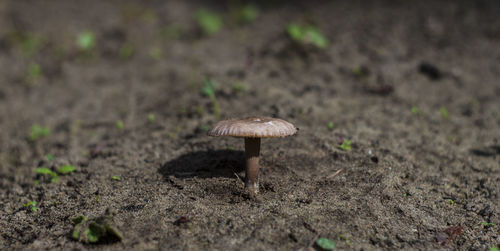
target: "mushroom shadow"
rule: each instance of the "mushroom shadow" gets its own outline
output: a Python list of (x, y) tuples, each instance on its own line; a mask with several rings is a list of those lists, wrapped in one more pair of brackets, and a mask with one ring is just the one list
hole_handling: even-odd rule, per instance
[(207, 151), (200, 151), (184, 154), (174, 159), (167, 162), (160, 167), (158, 171), (166, 178), (173, 175), (177, 178), (185, 178), (198, 177), (202, 178), (223, 177), (229, 177), (236, 178), (235, 174), (244, 171), (245, 164), (244, 151), (226, 150), (209, 150)]

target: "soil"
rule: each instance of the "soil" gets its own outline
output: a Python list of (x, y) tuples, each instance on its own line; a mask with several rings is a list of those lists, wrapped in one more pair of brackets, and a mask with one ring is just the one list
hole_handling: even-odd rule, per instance
[[(432, 250), (436, 249), (485, 250), (500, 244), (500, 87), (500, 1), (332, 1), (256, 2), (261, 12), (256, 20), (246, 25), (235, 24), (229, 14), (239, 2), (211, 1), (51, 1), (1, 0), (0, 9), (0, 250), (86, 250), (154, 250), (294, 250), (319, 249), (315, 242), (320, 236), (335, 241), (339, 250)], [(211, 138), (204, 134), (219, 119), (255, 115), (279, 117), (301, 128), (297, 136), (262, 140), (260, 194), (253, 199), (243, 188), (243, 139), (234, 138)], [(104, 216), (113, 211), (112, 225), (121, 233), (123, 239), (87, 244), (71, 239), (74, 218), (82, 214), (90, 219)], [(283, 29), (291, 22), (315, 24), (330, 40), (327, 50), (291, 41)], [(198, 30), (193, 14), (201, 7), (224, 14), (225, 26), (217, 33), (208, 37)], [(74, 165), (77, 170), (52, 183), (47, 175), (36, 174), (33, 169), (44, 166), (55, 170), (63, 165)], [(78, 49), (75, 38), (85, 30), (95, 33), (96, 47), (84, 52)], [(216, 81), (215, 96), (221, 112), (218, 117), (211, 99), (200, 94), (206, 78)], [(28, 138), (33, 125), (50, 128), (50, 135), (36, 139)], [(345, 140), (353, 140), (350, 151), (338, 147)], [(235, 83), (245, 83), (244, 92), (234, 88)], [(134, 49), (131, 55), (124, 53), (124, 45)], [(36, 201), (36, 211), (25, 203)], [(43, 70), (37, 75), (35, 63)], [(46, 160), (49, 153), (55, 160)]]

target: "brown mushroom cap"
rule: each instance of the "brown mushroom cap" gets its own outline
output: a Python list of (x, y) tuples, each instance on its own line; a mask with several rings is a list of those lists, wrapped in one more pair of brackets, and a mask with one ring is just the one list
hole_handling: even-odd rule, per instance
[(297, 132), (297, 128), (290, 123), (281, 119), (258, 116), (250, 117), (239, 119), (229, 119), (218, 122), (207, 134), (207, 135), (216, 137), (221, 136), (245, 137), (248, 138), (259, 138), (282, 137), (293, 135)]

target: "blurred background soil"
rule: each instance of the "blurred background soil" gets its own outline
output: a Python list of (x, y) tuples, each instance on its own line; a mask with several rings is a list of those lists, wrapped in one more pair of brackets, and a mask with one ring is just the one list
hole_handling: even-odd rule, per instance
[[(330, 238), (343, 250), (424, 250), (439, 249), (486, 250), (500, 243), (500, 1), (257, 1), (258, 17), (242, 25), (235, 14), (247, 2), (229, 1), (50, 1), (0, 0), (0, 250), (85, 249), (136, 250), (151, 249), (216, 250), (303, 250), (312, 247), (318, 237)], [(296, 136), (261, 141), (261, 188), (258, 200), (249, 199), (239, 178), (243, 176), (243, 140), (234, 138), (210, 138), (204, 132), (219, 119), (254, 115), (280, 117), (301, 128)], [(72, 240), (73, 218), (82, 214), (89, 218), (102, 216), (108, 208), (115, 213), (112, 224), (123, 235), (123, 240), (92, 245)], [(315, 25), (329, 41), (325, 49), (293, 42), (284, 30), (291, 22)], [(220, 14), (225, 25), (213, 35), (203, 34), (196, 22), (195, 13), (202, 8)], [(77, 170), (53, 183), (47, 175), (36, 174), (33, 169), (44, 166), (53, 169), (72, 164)], [(95, 40), (91, 49), (83, 51), (76, 42), (81, 34), (91, 34)], [(346, 140), (353, 140), (350, 151), (338, 147)], [(215, 95), (206, 97), (206, 87)], [(36, 200), (36, 209), (26, 204)]]

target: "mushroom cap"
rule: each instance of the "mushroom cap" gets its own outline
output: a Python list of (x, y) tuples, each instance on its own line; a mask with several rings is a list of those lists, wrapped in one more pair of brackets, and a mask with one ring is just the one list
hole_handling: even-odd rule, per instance
[(258, 116), (251, 117), (236, 119), (229, 119), (218, 122), (212, 129), (208, 131), (207, 135), (216, 137), (221, 136), (227, 136), (251, 138), (260, 138), (283, 137), (293, 135), (297, 132), (297, 128), (293, 124), (281, 119)]

